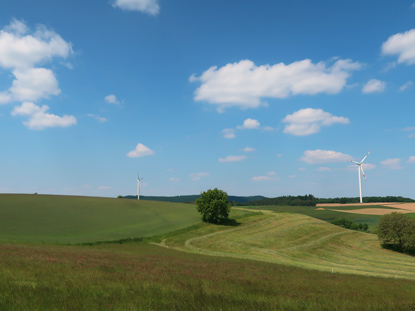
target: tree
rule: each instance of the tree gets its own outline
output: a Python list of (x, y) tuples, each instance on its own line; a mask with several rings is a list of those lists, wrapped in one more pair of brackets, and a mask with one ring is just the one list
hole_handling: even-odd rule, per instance
[(397, 246), (404, 250), (406, 243), (405, 238), (407, 238), (411, 235), (408, 228), (414, 225), (412, 223), (415, 221), (406, 214), (396, 212), (392, 212), (392, 213), (381, 216), (379, 221), (378, 236), (379, 240), (384, 244), (389, 244)]
[(227, 193), (222, 190), (216, 189), (210, 189), (205, 192), (202, 192), (200, 198), (196, 200), (196, 208), (198, 212), (202, 214), (202, 221), (207, 222), (220, 222), (221, 218), (228, 218), (230, 211), (230, 207), (228, 201), (228, 197)]

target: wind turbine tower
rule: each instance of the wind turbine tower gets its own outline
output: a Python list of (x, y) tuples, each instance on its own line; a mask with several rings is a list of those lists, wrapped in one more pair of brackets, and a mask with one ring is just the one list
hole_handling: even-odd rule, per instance
[(364, 203), (362, 201), (362, 191), (361, 176), (362, 174), (366, 181), (367, 181), (362, 165), (364, 161), (368, 156), (371, 152), (370, 150), (360, 162), (356, 162), (356, 161), (349, 160), (349, 162), (355, 163), (358, 167), (359, 186), (360, 198), (360, 203)]
[(137, 184), (137, 198), (139, 201), (140, 197), (140, 183), (142, 179), (143, 181), (143, 178), (140, 179), (139, 175), (138, 173)]

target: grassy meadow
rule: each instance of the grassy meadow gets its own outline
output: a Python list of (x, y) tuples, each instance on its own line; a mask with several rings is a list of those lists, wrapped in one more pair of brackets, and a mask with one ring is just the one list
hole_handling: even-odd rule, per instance
[[(283, 212), (292, 213), (296, 213), (305, 215), (322, 220), (328, 222), (336, 218), (340, 218), (344, 217), (353, 220), (356, 224), (363, 223), (367, 223), (372, 231), (376, 229), (380, 216), (376, 215), (369, 215), (349, 213), (345, 213), (332, 210), (327, 207), (323, 210), (319, 210), (315, 207), (307, 206), (247, 206), (246, 208), (252, 210), (267, 210), (279, 213)], [(346, 210), (348, 211), (356, 209), (360, 209), (363, 207), (357, 206), (339, 206), (333, 207), (333, 209), (340, 210)], [(373, 205), (364, 208), (384, 208), (386, 207)], [(392, 212), (397, 209), (389, 207)]]
[(415, 308), (415, 281), (391, 278), (381, 278), (326, 272), (236, 258), (208, 256), (178, 251), (140, 242), (121, 244), (109, 244), (94, 246), (72, 246), (5, 244), (0, 245), (0, 310), (204, 310), (379, 310), (411, 310)]
[(9, 242), (25, 242), (62, 244), (124, 239), (134, 237), (145, 237), (189, 226), (200, 221), (200, 216), (193, 205), (188, 204), (122, 199), (90, 197), (60, 196), (44, 195), (0, 194), (0, 241)]
[[(320, 210), (310, 207), (285, 207), (233, 208), (229, 220), (219, 225), (202, 223), (193, 205), (163, 202), (120, 199), (32, 195), (0, 195), (0, 310), (410, 310), (415, 309), (415, 264), (413, 257), (380, 248), (376, 235), (346, 230), (321, 220), (355, 215), (361, 219), (371, 219), (374, 226), (379, 217)], [(143, 241), (84, 245), (73, 245), (82, 242), (107, 241), (143, 236)]]

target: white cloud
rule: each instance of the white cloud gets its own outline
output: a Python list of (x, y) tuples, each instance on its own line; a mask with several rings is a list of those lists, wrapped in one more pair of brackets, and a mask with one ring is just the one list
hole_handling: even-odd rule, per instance
[(298, 176), (294, 175), (291, 175), (287, 177), (291, 178), (296, 178)]
[(349, 119), (344, 117), (338, 117), (331, 114), (320, 109), (305, 108), (307, 109), (302, 109), (290, 115), (287, 115), (283, 120), (284, 123), (289, 123), (285, 128), (283, 132), (289, 134), (300, 136), (304, 136), (309, 135), (316, 133), (320, 131), (321, 126), (330, 126), (336, 123), (345, 124), (349, 124)]
[(13, 19), (11, 23), (0, 31), (0, 66), (7, 69), (13, 69), (26, 70), (33, 67), (37, 64), (49, 61), (55, 57), (67, 58), (72, 52), (72, 48), (71, 44), (62, 39), (59, 35), (43, 26), (38, 26), (35, 32), (29, 33), (29, 29), (24, 22)]
[(300, 160), (305, 162), (309, 164), (328, 163), (331, 162), (341, 162), (346, 161), (352, 157), (349, 155), (338, 152), (326, 150), (321, 150), (317, 149), (319, 150), (305, 150), (304, 155)]
[(384, 81), (382, 81), (375, 79), (371, 79), (366, 83), (362, 89), (362, 92), (366, 94), (369, 93), (377, 92), (381, 92), (385, 90), (386, 84)]
[(415, 127), (405, 127), (407, 128), (403, 128), (402, 131), (415, 131)]
[(120, 104), (119, 100), (117, 99), (115, 95), (111, 94), (105, 97), (105, 101), (108, 103), (115, 104)]
[(135, 11), (139, 11), (150, 14), (151, 15), (156, 15), (159, 13), (160, 9), (158, 2), (158, 0), (116, 0), (112, 3), (114, 7), (118, 7), (124, 10)]
[(278, 156), (276, 157), (280, 157), (278, 158), (285, 156), (281, 153), (280, 153), (276, 155)]
[(38, 106), (33, 103), (29, 102), (25, 102), (20, 106), (16, 106), (11, 113), (13, 115), (25, 116), (29, 117), (28, 121), (22, 123), (30, 129), (39, 130), (49, 127), (68, 127), (76, 124), (78, 122), (74, 116), (66, 115), (62, 117), (52, 114), (46, 113), (50, 108), (46, 105), (41, 106), (43, 107)]
[(246, 147), (242, 150), (245, 152), (251, 152), (255, 151), (255, 148), (247, 147)]
[(235, 130), (231, 128), (226, 128), (228, 129), (224, 129), (222, 132), (224, 136), (224, 138), (231, 139), (235, 138), (236, 134), (235, 136)]
[(319, 172), (332, 171), (332, 169), (328, 167), (320, 167), (316, 170)]
[(415, 163), (415, 156), (410, 156), (408, 160), (407, 159), (407, 163)]
[(258, 177), (253, 177), (252, 180), (256, 182), (259, 181), (271, 180), (272, 178), (268, 176), (256, 176)]
[[(376, 167), (377, 166), (369, 163), (363, 163), (362, 165), (364, 170), (366, 171), (375, 169)], [(347, 168), (348, 171), (356, 171), (358, 167), (357, 165), (353, 164), (351, 166), (350, 164)]]
[(229, 155), (231, 156), (228, 156), (224, 158), (219, 158), (218, 161), (221, 162), (237, 162), (242, 161), (248, 158), (244, 155), (235, 156)]
[(261, 128), (265, 131), (272, 131), (275, 129), (273, 127), (269, 126), (265, 126)]
[(401, 163), (401, 159), (400, 158), (397, 158), (393, 159), (388, 159), (381, 162), (382, 165), (392, 170), (398, 170), (402, 169)]
[(135, 150), (128, 152), (127, 155), (129, 157), (135, 158), (137, 157), (141, 157), (145, 156), (154, 155), (154, 151), (152, 150), (140, 143), (138, 143), (135, 149)]
[(193, 178), (191, 179), (196, 181), (201, 179), (199, 178), (205, 177), (210, 175), (210, 173), (204, 172), (200, 172), (198, 173), (194, 173), (190, 174), (190, 177)]
[(287, 64), (281, 63), (273, 65), (256, 66), (251, 60), (242, 60), (236, 63), (230, 63), (220, 68), (214, 66), (205, 71), (199, 78), (193, 75), (189, 78), (189, 82), (200, 81), (202, 85), (196, 89), (194, 100), (199, 101), (204, 101), (217, 106), (219, 112), (230, 107), (238, 107), (242, 109), (257, 108), (262, 105), (261, 101), (262, 97), (275, 98), (286, 98), (292, 95), (313, 95), (322, 93), (333, 94), (339, 93), (346, 84), (346, 80), (350, 75), (351, 71), (361, 69), (361, 64), (348, 60), (338, 60), (328, 68), (324, 62), (314, 63), (308, 59)]
[(306, 168), (300, 168), (297, 170), (302, 171), (306, 171)]
[(35, 31), (31, 32), (24, 22), (13, 19), (11, 23), (0, 31), (0, 67), (11, 71), (15, 78), (11, 86), (8, 90), (0, 92), (0, 104), (15, 101), (36, 101), (43, 98), (47, 98), (51, 95), (57, 95), (61, 92), (58, 86), (58, 82), (52, 70), (44, 68), (37, 68), (36, 65), (43, 64), (50, 61), (55, 58), (67, 58), (72, 52), (71, 44), (63, 40), (59, 35), (43, 26), (39, 25)]
[(273, 171), (271, 171), (266, 174), (269, 176), (273, 176), (277, 174)]
[(92, 118), (96, 120), (97, 122), (102, 123), (106, 122), (107, 120), (106, 118), (96, 115), (92, 114), (88, 114), (87, 116)]
[(257, 120), (249, 118), (245, 120), (244, 121), (242, 126), (237, 126), (237, 128), (241, 130), (244, 129), (258, 129), (260, 128), (260, 124)]
[(173, 182), (177, 182), (181, 179), (172, 177), (168, 179), (170, 180), (169, 181)]
[(13, 73), (16, 78), (13, 83), (9, 90), (9, 94), (13, 100), (22, 101), (36, 101), (43, 98), (47, 98), (51, 95), (59, 95), (61, 91), (58, 87), (58, 82), (54, 74), (50, 69), (40, 68), (31, 68), (24, 71), (18, 70), (14, 70)]
[(405, 63), (409, 65), (415, 64), (415, 28), (410, 30), (402, 33), (398, 33), (389, 37), (387, 41), (382, 44), (382, 53), (386, 55), (398, 55), (398, 63)]
[(406, 83), (402, 85), (399, 89), (400, 91), (404, 91), (405, 90), (413, 87), (413, 82), (411, 81), (407, 81)]
[(107, 190), (112, 188), (109, 186), (101, 186), (97, 188), (100, 190)]

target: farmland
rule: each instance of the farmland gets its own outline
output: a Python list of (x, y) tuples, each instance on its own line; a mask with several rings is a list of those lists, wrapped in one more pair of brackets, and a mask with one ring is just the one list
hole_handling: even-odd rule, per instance
[[(15, 239), (10, 243), (5, 229), (1, 228), (0, 259), (0, 310), (52, 310), (61, 309), (84, 310), (196, 310), (240, 310), (242, 305), (246, 310), (363, 310), (396, 310), (415, 309), (415, 264), (411, 256), (382, 249), (375, 235), (343, 229), (305, 214), (314, 212), (327, 218), (344, 214), (341, 212), (303, 208), (303, 214), (269, 210), (249, 208), (233, 208), (230, 220), (220, 225), (201, 223), (193, 205), (156, 202), (115, 199), (21, 195), (0, 195), (1, 227), (12, 220)], [(86, 241), (115, 240), (138, 233), (145, 238), (140, 242), (120, 242), (92, 245), (54, 245), (61, 228), (71, 228), (82, 221), (81, 217), (89, 220), (65, 233), (73, 240), (77, 237), (79, 243)], [(26, 242), (32, 231), (36, 239)], [(43, 226), (51, 226), (48, 230), (37, 232)], [(44, 218), (49, 221), (36, 224)], [(52, 226), (53, 220), (60, 224)]]
[(103, 198), (89, 197), (7, 194), (0, 194), (0, 241), (11, 242), (26, 242), (64, 244), (124, 239), (134, 237), (144, 237), (182, 228), (199, 222), (200, 217), (193, 206), (188, 204)]

